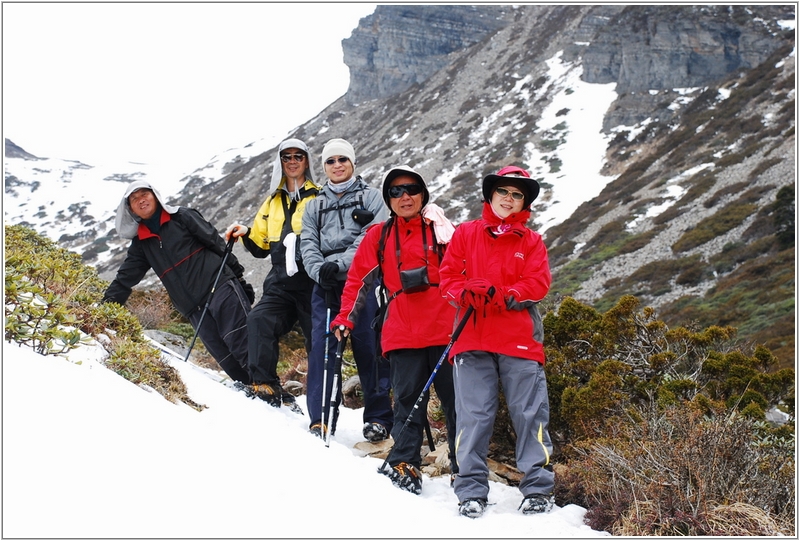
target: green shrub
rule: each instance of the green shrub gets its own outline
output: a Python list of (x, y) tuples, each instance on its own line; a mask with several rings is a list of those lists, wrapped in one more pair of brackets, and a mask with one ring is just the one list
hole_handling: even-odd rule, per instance
[(720, 255), (711, 259), (710, 265), (724, 275), (717, 277), (716, 285), (701, 296), (685, 297), (660, 307), (660, 316), (670, 324), (678, 325), (682, 322), (695, 321), (699, 325), (737, 325), (741, 337), (767, 345), (779, 360), (779, 365), (785, 367), (794, 366), (796, 357), (794, 347), (796, 330), (794, 325), (795, 307), (795, 255), (792, 247), (775, 253), (772, 239), (766, 238), (749, 244), (733, 243), (725, 247)]
[(778, 191), (773, 208), (774, 225), (777, 231), (776, 236), (781, 250), (793, 247), (795, 243), (795, 213), (796, 205), (794, 191), (794, 183), (790, 186), (784, 186)]
[(78, 346), (81, 341), (80, 332), (75, 328), (76, 320), (56, 295), (47, 293), (31, 284), (20, 279), (19, 275), (9, 274), (7, 271), (5, 285), (5, 329), (4, 336), (6, 340), (28, 345), (41, 354), (57, 354), (64, 353)]
[(741, 203), (737, 201), (728, 205), (713, 215), (702, 220), (693, 228), (685, 233), (673, 244), (672, 248), (676, 253), (689, 250), (724, 234), (741, 224), (745, 219), (758, 209), (757, 205), (745, 203)]
[[(792, 390), (793, 371), (764, 372), (777, 362), (766, 350), (757, 349), (755, 354), (746, 352), (734, 342), (736, 331), (733, 327), (712, 326), (700, 331), (679, 327), (670, 330), (649, 307), (639, 311), (636, 297), (624, 296), (611, 310), (601, 314), (569, 297), (564, 299), (556, 312), (548, 312), (544, 318), (547, 363), (546, 367), (551, 403), (551, 435), (567, 456), (572, 446), (584, 439), (606, 435), (608, 426), (624, 423), (630, 406), (661, 400), (668, 404), (692, 400), (699, 394), (720, 403), (730, 400), (742, 409), (754, 400), (765, 408), (785, 400)], [(746, 391), (757, 393), (760, 398), (745, 395)]]
[[(794, 424), (771, 428), (764, 421), (764, 411), (776, 405), (794, 403), (794, 369), (775, 370), (777, 359), (765, 346), (752, 347), (736, 341), (736, 328), (718, 326), (670, 329), (650, 308), (640, 309), (637, 298), (624, 295), (614, 307), (603, 314), (568, 297), (544, 316), (551, 437), (555, 445), (556, 475), (556, 500), (559, 505), (574, 503), (588, 508), (586, 519), (591, 527), (620, 535), (785, 535), (792, 531), (794, 516)], [(758, 516), (756, 521), (743, 526), (742, 509)]]
[(24, 226), (5, 226), (5, 339), (30, 346), (41, 354), (62, 354), (77, 346), (82, 342), (102, 335), (111, 335), (110, 345), (106, 346), (109, 356), (104, 362), (110, 368), (135, 383), (150, 386), (170, 400), (180, 400), (197, 409), (203, 408), (189, 398), (177, 372), (160, 359), (160, 353), (146, 343), (139, 320), (125, 308), (115, 303), (101, 303), (102, 297), (108, 284), (98, 277), (95, 269), (83, 264), (79, 255), (59, 247), (54, 242)]

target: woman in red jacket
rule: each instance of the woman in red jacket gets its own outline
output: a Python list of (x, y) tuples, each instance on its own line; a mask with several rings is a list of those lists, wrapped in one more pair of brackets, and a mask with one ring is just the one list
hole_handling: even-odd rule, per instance
[(485, 509), (489, 492), (487, 454), (499, 401), (498, 379), (502, 385), (517, 438), (516, 449), (517, 466), (523, 475), (519, 488), (524, 497), (520, 509), (526, 514), (545, 512), (551, 508), (554, 477), (549, 459), (553, 448), (548, 433), (549, 407), (544, 369), (543, 330), (541, 318), (536, 305), (547, 294), (551, 281), (547, 252), (541, 236), (524, 226), (530, 216), (530, 206), (539, 194), (539, 184), (522, 168), (509, 166), (483, 180), (483, 218), (460, 225), (456, 230), (441, 267), (441, 293), (452, 303), (459, 307), (458, 319), (469, 305), (475, 309), (473, 320), (467, 323), (450, 353), (453, 357), (458, 425), (457, 452), (459, 471), (454, 483), (460, 514), (473, 518), (480, 516)]
[[(389, 359), (394, 397), (394, 425), (392, 432), (395, 442), (389, 457), (389, 475), (396, 486), (416, 494), (420, 494), (422, 485), (420, 448), (423, 441), (427, 394), (402, 435), (398, 436), (450, 339), (455, 310), (441, 295), (438, 288), (439, 268), (452, 227), (436, 205), (428, 205), (429, 193), (421, 175), (408, 166), (398, 166), (388, 171), (383, 180), (383, 197), (391, 211), (390, 219), (369, 229), (358, 248), (348, 274), (342, 297), (341, 310), (332, 323), (332, 329), (340, 336), (339, 325), (346, 327), (345, 335), (352, 329), (375, 280), (380, 279), (385, 306), (382, 319), (381, 348), (384, 356)], [(452, 472), (457, 472), (454, 437), (456, 432), (452, 366), (444, 362), (432, 381), (445, 413)]]

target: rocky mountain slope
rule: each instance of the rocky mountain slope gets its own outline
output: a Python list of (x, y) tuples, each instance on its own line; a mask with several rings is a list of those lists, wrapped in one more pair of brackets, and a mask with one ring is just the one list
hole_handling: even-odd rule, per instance
[[(386, 6), (363, 19), (342, 47), (352, 75), (349, 92), (291, 134), (306, 141), (316, 154), (329, 138), (342, 137), (354, 143), (359, 161), (357, 172), (376, 186), (387, 167), (407, 162), (428, 180), (434, 198), (457, 223), (478, 216), (481, 177), (510, 162), (528, 167), (543, 186), (531, 224), (545, 234), (555, 281), (548, 303), (568, 294), (606, 310), (624, 293), (633, 293), (672, 324), (729, 324), (739, 327), (741, 337), (767, 343), (785, 363), (794, 360), (795, 44), (794, 5), (676, 6), (572, 5)], [(190, 202), (221, 229), (233, 221), (249, 223), (265, 195), (274, 147), (258, 154), (241, 152), (216, 180), (200, 174), (183, 179), (178, 202)], [(107, 237), (108, 256), (96, 262), (104, 277), (110, 278), (123, 252)], [(259, 286), (269, 264), (242, 255), (252, 283)], [(318, 158), (313, 161), (317, 180), (322, 173)]]

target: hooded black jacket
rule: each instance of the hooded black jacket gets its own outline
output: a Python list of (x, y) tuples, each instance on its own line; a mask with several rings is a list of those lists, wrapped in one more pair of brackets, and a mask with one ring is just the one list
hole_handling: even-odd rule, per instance
[[(161, 225), (159, 233), (155, 235), (144, 223), (139, 224), (138, 233), (132, 240), (125, 260), (120, 267), (115, 278), (105, 292), (103, 300), (125, 304), (134, 286), (140, 282), (151, 267), (162, 282), (177, 310), (186, 317), (204, 306), (220, 267), (225, 249), (225, 243), (215, 228), (196, 210), (182, 206), (174, 214), (161, 209)], [(244, 269), (232, 252), (228, 257), (220, 281), (242, 277)]]

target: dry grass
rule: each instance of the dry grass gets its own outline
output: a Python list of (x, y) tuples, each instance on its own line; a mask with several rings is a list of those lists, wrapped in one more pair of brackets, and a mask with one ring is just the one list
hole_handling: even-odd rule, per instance
[(704, 536), (708, 535), (719, 536), (779, 536), (787, 534), (768, 513), (752, 505), (739, 502), (718, 506), (698, 517), (675, 511), (670, 515), (665, 515), (664, 511), (657, 503), (650, 501), (633, 502), (628, 512), (620, 518), (612, 533), (618, 536)]
[(642, 413), (641, 420), (613, 438), (583, 444), (582, 460), (572, 461), (566, 473), (558, 479), (557, 495), (562, 503), (576, 503), (588, 508), (586, 519), (589, 526), (618, 535), (659, 535), (682, 536), (713, 535), (793, 535), (795, 517), (794, 460), (794, 438), (763, 433), (764, 427), (739, 416), (711, 417), (685, 407), (657, 415)]
[(134, 290), (126, 303), (126, 307), (137, 317), (144, 329), (161, 329), (171, 324), (184, 319), (175, 310), (166, 290), (161, 286), (147, 290)]
[(729, 505), (721, 505), (709, 512), (706, 518), (708, 525), (713, 528), (712, 535), (759, 536), (775, 536), (784, 535), (786, 531), (781, 528), (776, 521), (760, 508), (744, 503), (736, 502)]
[(197, 403), (190, 398), (185, 385), (176, 369), (161, 360), (160, 352), (155, 348), (128, 338), (112, 337), (112, 353), (104, 363), (108, 368), (132, 382), (145, 388), (153, 389), (173, 403), (182, 402), (199, 411), (207, 407)]

